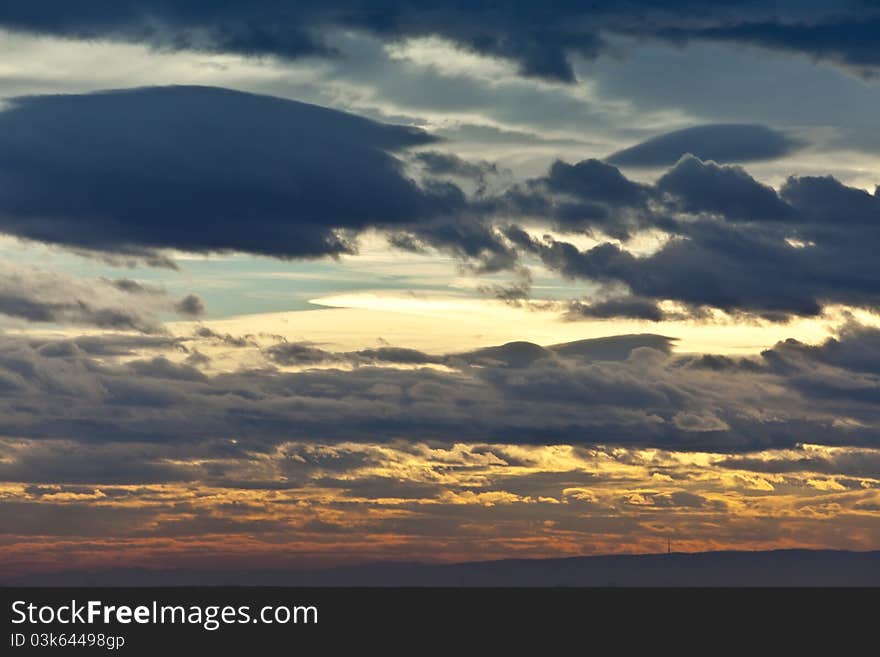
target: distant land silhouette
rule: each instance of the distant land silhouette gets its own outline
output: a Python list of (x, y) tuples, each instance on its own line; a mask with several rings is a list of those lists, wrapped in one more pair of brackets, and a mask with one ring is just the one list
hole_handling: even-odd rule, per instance
[(97, 571), (69, 571), (50, 574), (35, 574), (7, 579), (0, 584), (10, 586), (258, 586), (347, 587), (720, 587), (880, 587), (880, 551), (864, 552), (817, 550), (776, 550), (772, 551), (735, 551), (634, 555), (613, 555), (544, 559), (515, 559), (447, 564), (385, 562), (308, 571), (302, 570), (215, 570), (126, 568)]

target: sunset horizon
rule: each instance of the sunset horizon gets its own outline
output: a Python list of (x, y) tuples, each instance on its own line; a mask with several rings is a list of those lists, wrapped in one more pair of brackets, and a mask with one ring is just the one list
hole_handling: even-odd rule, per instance
[[(14, 1), (0, 11), (0, 582), (50, 581), (54, 574), (134, 570), (199, 572), (308, 571), (386, 563), (461, 564), (513, 559), (794, 550), (870, 553), (880, 550), (880, 150), (876, 117), (880, 99), (880, 14), (871, 3), (752, 4), (524, 3), (227, 3), (133, 1), (32, 9)], [(582, 585), (605, 581), (583, 565)]]

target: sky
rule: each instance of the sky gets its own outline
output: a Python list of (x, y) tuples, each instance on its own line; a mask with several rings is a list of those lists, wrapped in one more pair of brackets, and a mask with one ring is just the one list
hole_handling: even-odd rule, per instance
[(880, 44), (880, 6), (873, 2), (441, 2), (121, 1), (46, 2), (4, 2), (0, 15), (0, 577), (113, 567), (192, 568), (318, 567), (385, 560), (438, 562), (619, 553), (789, 548), (880, 549), (880, 230)]

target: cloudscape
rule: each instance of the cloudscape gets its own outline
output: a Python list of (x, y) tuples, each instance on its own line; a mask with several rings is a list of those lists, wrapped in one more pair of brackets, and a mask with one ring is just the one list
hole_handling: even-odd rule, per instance
[(0, 18), (0, 580), (111, 568), (308, 569), (391, 561), (450, 563), (511, 558), (780, 549), (880, 551), (880, 139), (875, 125), (880, 98), (880, 10), (875, 3), (524, 2), (503, 11), (496, 2), (84, 2), (3, 3)]

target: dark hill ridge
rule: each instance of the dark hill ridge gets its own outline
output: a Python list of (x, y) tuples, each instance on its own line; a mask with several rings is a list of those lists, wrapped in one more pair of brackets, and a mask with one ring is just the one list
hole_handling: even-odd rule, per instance
[(125, 569), (33, 575), (3, 581), (7, 586), (179, 586), (198, 585), (412, 587), (566, 587), (589, 586), (650, 587), (674, 586), (775, 587), (845, 586), (850, 587), (880, 586), (880, 551), (866, 552), (811, 550), (776, 550), (778, 551), (681, 553), (640, 555), (614, 555), (545, 559), (514, 559), (441, 565), (416, 563), (379, 563), (310, 571), (283, 570), (223, 571)]

